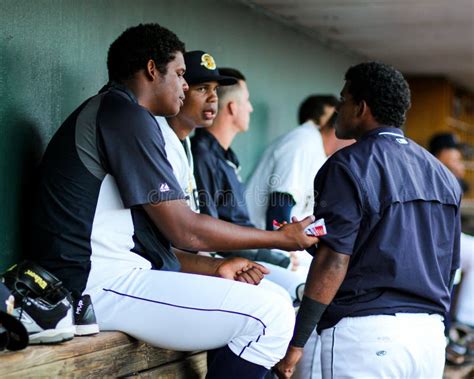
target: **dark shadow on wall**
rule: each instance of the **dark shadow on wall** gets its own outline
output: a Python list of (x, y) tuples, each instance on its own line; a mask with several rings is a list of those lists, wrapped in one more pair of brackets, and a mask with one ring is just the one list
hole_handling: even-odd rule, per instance
[(0, 229), (5, 232), (6, 239), (2, 242), (3, 247), (1, 261), (3, 270), (24, 257), (26, 252), (30, 247), (30, 228), (31, 212), (35, 191), (37, 167), (41, 157), (43, 144), (39, 132), (39, 126), (30, 120), (23, 118), (18, 109), (7, 109), (4, 113), (5, 118), (12, 121), (2, 133), (5, 139), (1, 152), (4, 160), (1, 180), (5, 181), (0, 197), (5, 205), (5, 216), (0, 221)]
[[(30, 244), (32, 210), (37, 187), (38, 166), (46, 145), (63, 120), (63, 109), (68, 107), (68, 102), (75, 102), (80, 96), (81, 78), (73, 75), (75, 67), (66, 67), (61, 64), (60, 52), (53, 58), (46, 62), (43, 58), (46, 53), (35, 48), (34, 41), (30, 41), (27, 48), (16, 48), (15, 38), (5, 42), (0, 39), (0, 93), (2, 100), (0, 104), (0, 205), (0, 273), (26, 256), (30, 250), (34, 256), (34, 247)], [(57, 46), (51, 46), (53, 53)], [(28, 70), (33, 65), (34, 69)]]

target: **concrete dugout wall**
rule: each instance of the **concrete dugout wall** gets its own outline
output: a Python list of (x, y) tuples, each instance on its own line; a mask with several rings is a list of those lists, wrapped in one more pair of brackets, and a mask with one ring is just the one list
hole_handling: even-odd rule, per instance
[(49, 140), (65, 118), (83, 101), (98, 91), (107, 80), (106, 65), (106, 54), (109, 44), (126, 28), (142, 22), (157, 22), (173, 30), (186, 44), (188, 50), (200, 49), (210, 52), (216, 59), (218, 66), (230, 66), (240, 69), (247, 77), (254, 110), (249, 133), (238, 137), (234, 146), (243, 166), (243, 178), (248, 175), (266, 145), (275, 138), (296, 125), (297, 106), (306, 95), (317, 92), (339, 94), (345, 70), (360, 59), (343, 51), (330, 49), (310, 38), (236, 1), (224, 0), (161, 0), (0, 0), (0, 197), (0, 271), (18, 260), (28, 239), (29, 200), (33, 190), (32, 181), (34, 170)]

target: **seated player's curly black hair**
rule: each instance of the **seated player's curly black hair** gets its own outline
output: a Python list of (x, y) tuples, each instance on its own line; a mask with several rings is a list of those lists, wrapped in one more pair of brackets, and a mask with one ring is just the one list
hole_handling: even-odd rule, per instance
[(109, 80), (121, 81), (129, 78), (138, 71), (145, 68), (150, 58), (154, 61), (160, 73), (166, 74), (166, 70), (167, 64), (175, 58), (176, 52), (185, 52), (185, 45), (173, 32), (155, 23), (149, 24), (141, 24), (127, 29), (112, 43), (108, 51), (107, 64), (109, 76)]
[(389, 65), (377, 62), (368, 62), (356, 65), (350, 68), (346, 73), (345, 80), (349, 81), (348, 90), (355, 102), (365, 101), (370, 108), (373, 116), (379, 123), (396, 127), (402, 127), (405, 122), (407, 110), (411, 107), (410, 92), (408, 84), (401, 73)]

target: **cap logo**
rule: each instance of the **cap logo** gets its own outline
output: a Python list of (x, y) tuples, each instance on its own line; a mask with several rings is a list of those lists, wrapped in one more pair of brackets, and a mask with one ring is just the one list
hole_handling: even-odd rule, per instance
[(210, 70), (215, 70), (216, 68), (216, 64), (213, 57), (210, 55), (206, 53), (201, 56), (201, 65)]

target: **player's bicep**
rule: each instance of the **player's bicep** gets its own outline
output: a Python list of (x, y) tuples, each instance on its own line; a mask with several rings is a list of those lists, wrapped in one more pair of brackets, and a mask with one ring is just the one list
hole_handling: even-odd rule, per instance
[(166, 238), (174, 245), (179, 247), (185, 245), (184, 240), (186, 238), (193, 234), (193, 226), (194, 218), (199, 216), (191, 210), (185, 200), (174, 200), (152, 204), (145, 204), (142, 206), (155, 225)]
[(325, 165), (316, 177), (314, 186), (315, 194), (315, 199), (314, 214), (317, 219), (324, 218), (328, 235), (321, 237), (321, 241), (328, 245), (333, 250), (345, 254), (352, 254), (354, 246), (359, 230), (363, 215), (362, 195), (357, 182), (345, 167), (337, 163)]

